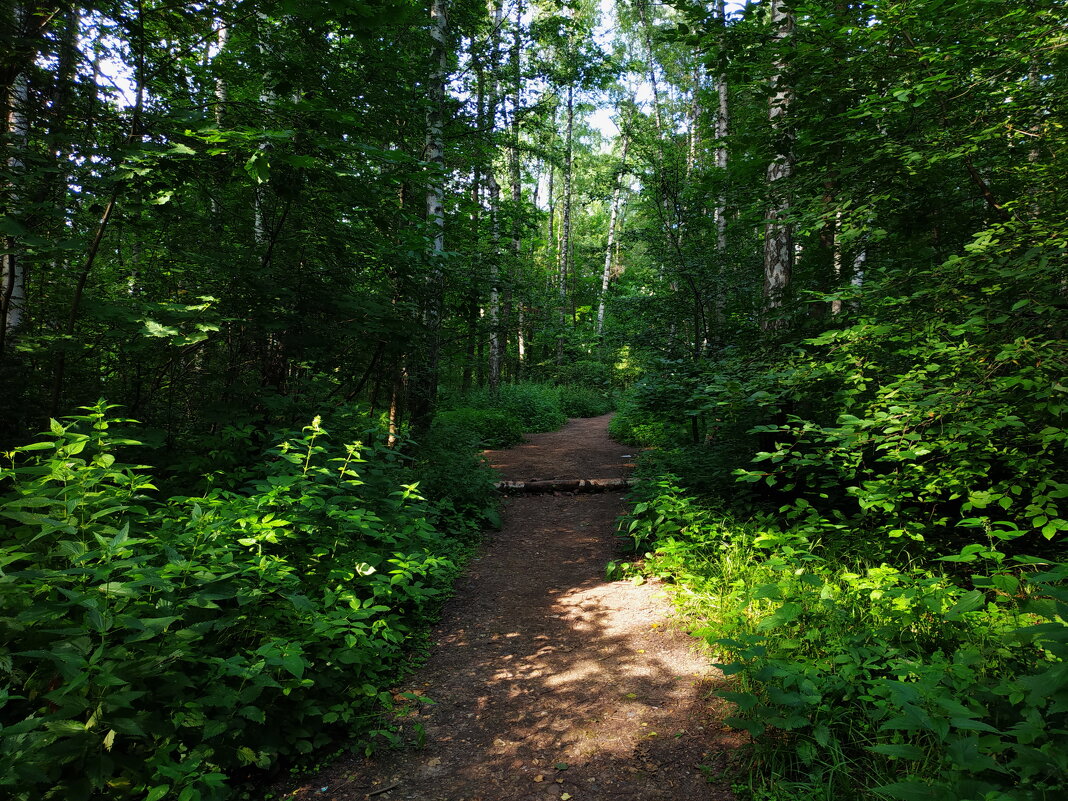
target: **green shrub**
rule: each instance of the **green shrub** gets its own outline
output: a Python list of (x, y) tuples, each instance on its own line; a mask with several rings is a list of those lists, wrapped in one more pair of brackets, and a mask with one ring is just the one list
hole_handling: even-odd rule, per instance
[(7, 454), (12, 466), (0, 469), (0, 512), (8, 522), (0, 548), (0, 668), (0, 786), (8, 798), (216, 799), (227, 796), (227, 774), (313, 750), (338, 736), (360, 739), (390, 734), (376, 722), (406, 657), (406, 643), (435, 610), (449, 589), (465, 545), (430, 525), (441, 513), (399, 481), (405, 471), (397, 454), (358, 444), (329, 448), (319, 421), (275, 447), (259, 475), (238, 491), (211, 489), (201, 497), (152, 501), (153, 484), (144, 467), (117, 462), (107, 407), (102, 403), (64, 425), (53, 421), (50, 438)]
[(580, 386), (598, 390), (606, 394), (613, 389), (615, 371), (612, 365), (601, 362), (589, 360), (578, 360), (558, 365), (551, 365), (543, 368), (543, 373), (547, 379), (558, 385), (567, 385)]
[(780, 785), (793, 781), (820, 787), (828, 796), (856, 798), (1055, 799), (1068, 789), (1064, 760), (1068, 741), (1068, 672), (1064, 668), (1068, 654), (1068, 564), (1018, 557), (1015, 566), (989, 555), (982, 575), (973, 576), (971, 590), (950, 575), (918, 567), (899, 569), (877, 561), (847, 565), (831, 557), (819, 541), (822, 525), (817, 517), (786, 510), (790, 528), (782, 529), (768, 515), (744, 524), (698, 501), (670, 476), (638, 486), (631, 514), (622, 523), (621, 532), (646, 559), (643, 570), (681, 586), (676, 596), (698, 630), (723, 657), (723, 672), (735, 677), (735, 688), (721, 694), (737, 706), (729, 723), (756, 736), (764, 781)]
[(432, 502), (431, 519), (437, 529), (465, 542), (475, 541), (486, 527), (499, 527), (501, 522), (498, 512), (500, 497), (494, 486), (499, 477), (487, 464), (481, 455), (470, 450), (430, 447), (420, 450), (418, 462), (413, 468), (412, 477), (418, 484), (420, 493)]
[(614, 405), (611, 395), (602, 390), (576, 385), (561, 385), (558, 390), (560, 405), (563, 414), (570, 418), (583, 418), (599, 416), (612, 411)]
[(525, 432), (539, 432), (555, 430), (564, 424), (567, 418), (560, 408), (560, 400), (556, 388), (549, 385), (530, 382), (516, 383), (500, 386), (497, 397), (493, 398), (487, 390), (481, 390), (470, 394), (464, 401), (471, 407), (481, 409), (499, 409), (516, 418), (521, 422)]
[(631, 397), (626, 397), (617, 404), (617, 413), (609, 423), (609, 433), (612, 438), (623, 444), (639, 447), (654, 447), (671, 448), (687, 441), (687, 431), (679, 424), (671, 421), (656, 413), (640, 409)]
[(523, 424), (517, 417), (502, 409), (459, 408), (440, 412), (435, 416), (431, 431), (429, 445), (438, 450), (472, 451), (477, 449), (510, 447), (523, 441)]

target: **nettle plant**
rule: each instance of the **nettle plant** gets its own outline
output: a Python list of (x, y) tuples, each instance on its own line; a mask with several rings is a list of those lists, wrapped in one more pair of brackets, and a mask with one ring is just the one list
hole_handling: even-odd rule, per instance
[(49, 439), (10, 452), (0, 475), (0, 511), (8, 522), (0, 549), (0, 671), (0, 785), (11, 798), (123, 797), (191, 801), (227, 796), (227, 777), (250, 767), (266, 767), (281, 756), (310, 752), (343, 731), (363, 739), (390, 735), (376, 715), (392, 702), (388, 688), (407, 657), (402, 646), (446, 591), (457, 569), (451, 556), (460, 546), (436, 533), (414, 485), (399, 486), (386, 458), (359, 444), (330, 449), (319, 420), (274, 448), (260, 478), (241, 491), (211, 490), (199, 498), (150, 499), (152, 484), (143, 466), (120, 463), (113, 451), (132, 442), (114, 438), (108, 406), (102, 402), (63, 423), (53, 422)]

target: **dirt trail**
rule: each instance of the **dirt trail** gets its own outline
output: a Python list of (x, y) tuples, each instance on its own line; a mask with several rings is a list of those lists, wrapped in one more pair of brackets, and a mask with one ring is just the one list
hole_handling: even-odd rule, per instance
[[(729, 788), (707, 782), (706, 772), (718, 772), (740, 739), (717, 723), (717, 702), (708, 695), (721, 678), (693, 648), (693, 641), (670, 625), (671, 607), (658, 585), (604, 581), (604, 567), (615, 551), (614, 523), (624, 506), (621, 492), (582, 495), (520, 496), (507, 501), (504, 527), (470, 568), (433, 634), (429, 661), (399, 689), (427, 694), (437, 703), (422, 706), (404, 727), (422, 724), (427, 735), (425, 748), (388, 753), (375, 759), (345, 758), (286, 794), (286, 798), (349, 801), (371, 797), (389, 801), (606, 801), (614, 799), (689, 801), (731, 799)], [(506, 480), (623, 477), (631, 466), (629, 450), (607, 438), (607, 416), (571, 421), (560, 431), (530, 436), (528, 444), (485, 454)]]

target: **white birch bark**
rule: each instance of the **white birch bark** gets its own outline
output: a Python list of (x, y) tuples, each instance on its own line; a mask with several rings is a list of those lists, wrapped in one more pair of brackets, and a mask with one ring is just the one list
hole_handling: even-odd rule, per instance
[[(9, 155), (6, 161), (9, 176), (17, 176), (23, 172), (25, 166), (22, 157), (29, 139), (29, 125), (27, 113), (29, 101), (29, 77), (27, 69), (22, 68), (14, 77), (6, 99), (6, 129), (9, 139)], [(4, 254), (0, 259), (0, 301), (2, 305), (5, 334), (13, 333), (21, 326), (25, 307), (25, 266), (16, 249), (17, 244), (13, 237), (5, 237)], [(28, 9), (20, 3), (13, 10), (14, 30), (21, 32), (25, 31)], [(18, 217), (19, 193), (13, 186), (8, 196), (10, 205), (8, 212), (14, 217)]]
[(626, 167), (627, 154), (629, 141), (625, 131), (622, 138), (620, 172), (617, 174), (610, 209), (607, 241), (598, 307), (596, 329), (596, 334), (599, 339), (602, 335), (606, 304), (606, 297), (610, 279), (617, 221), (622, 193), (622, 174)]
[(428, 268), (424, 286), (426, 294), (422, 312), (424, 335), (421, 349), (412, 355), (414, 365), (408, 383), (413, 431), (418, 438), (426, 434), (432, 421), (437, 392), (439, 362), (443, 272), (442, 263), (445, 247), (444, 183), (445, 179), (444, 138), (444, 114), (448, 68), (448, 25), (446, 0), (432, 0), (430, 8), (430, 33), (432, 44), (428, 82), (428, 104), (426, 116), (426, 159), (431, 166), (427, 180), (426, 218), (430, 236), (430, 248), (427, 254)]
[(700, 110), (699, 93), (701, 85), (701, 70), (699, 64), (694, 67), (692, 93), (689, 111), (688, 131), (688, 147), (686, 165), (686, 178), (690, 178), (696, 162), (697, 154), (700, 143), (700, 133), (699, 128)]
[[(427, 219), (432, 231), (432, 280), (436, 285), (440, 279), (440, 259), (445, 250), (444, 235), (444, 144), (443, 140), (445, 91), (448, 67), (447, 32), (447, 0), (432, 0), (430, 12), (431, 22), (431, 37), (433, 42), (432, 69), (429, 79), (430, 102), (427, 114), (427, 161), (433, 165), (434, 173), (428, 183), (427, 196)], [(439, 311), (432, 302), (430, 312), (435, 328)]]
[[(264, 205), (264, 198), (265, 190), (262, 184), (257, 184), (253, 189), (253, 232), (254, 240), (257, 245), (266, 245), (268, 237), (265, 220)], [(257, 10), (256, 15), (260, 28), (257, 33), (257, 48), (265, 64), (268, 51), (265, 42), (264, 28), (268, 25), (268, 17), (262, 12)], [(272, 105), (275, 98), (274, 92), (265, 86), (261, 89), (260, 98), (261, 110), (265, 112)], [(258, 148), (262, 153), (266, 153), (268, 149), (267, 143), (263, 141)]]
[[(841, 290), (841, 280), (843, 272), (844, 256), (841, 245), (839, 233), (841, 230), (841, 224), (843, 215), (840, 209), (835, 214), (835, 219), (833, 224), (834, 232), (832, 259), (832, 266), (834, 277), (834, 285), (837, 290)], [(842, 309), (842, 302), (840, 298), (836, 298), (831, 303), (831, 311), (832, 315), (837, 315), (841, 313)]]
[(563, 361), (564, 328), (566, 316), (567, 292), (567, 280), (570, 272), (572, 194), (573, 144), (574, 112), (574, 86), (569, 84), (567, 91), (563, 204), (560, 250), (558, 256), (558, 283), (557, 288), (559, 307), (559, 317), (560, 333), (558, 337), (556, 360), (558, 364)]
[[(489, 323), (488, 380), (491, 394), (496, 395), (499, 389), (502, 357), (500, 322), (500, 272), (500, 229), (499, 220), (500, 198), (500, 186), (496, 178), (495, 165), (491, 156), (487, 169), (487, 184), (490, 208), (491, 240), (488, 319)], [(488, 8), (493, 25), (490, 36), (490, 88), (487, 109), (487, 129), (492, 139), (496, 129), (498, 107), (500, 103), (499, 70), (500, 29), (503, 22), (503, 0), (494, 3), (490, 1)]]
[[(215, 108), (214, 117), (217, 125), (222, 126), (224, 109), (228, 99), (228, 89), (224, 78), (220, 75), (216, 75), (214, 83)], [(226, 46), (229, 36), (229, 30), (222, 21), (217, 19), (215, 23), (218, 26), (214, 51), (214, 57), (218, 56)]]
[(782, 0), (770, 0), (770, 22), (777, 48), (771, 81), (772, 94), (769, 104), (769, 118), (775, 151), (773, 158), (767, 169), (766, 179), (770, 198), (764, 242), (764, 295), (766, 316), (765, 327), (773, 327), (772, 316), (782, 304), (783, 294), (790, 280), (794, 254), (791, 228), (785, 220), (790, 211), (790, 199), (783, 184), (792, 174), (792, 157), (790, 143), (788, 115), (792, 96), (785, 74), (786, 66), (782, 50), (783, 43), (792, 34), (794, 23), (792, 13), (784, 7)]
[[(519, 267), (522, 241), (519, 211), (522, 200), (522, 176), (520, 152), (520, 132), (518, 111), (522, 103), (522, 25), (524, 9), (523, 0), (517, 0), (516, 9), (516, 20), (511, 49), (510, 60), (512, 88), (510, 148), (508, 152), (512, 210), (511, 253), (511, 269), (516, 272)], [(505, 306), (505, 320), (503, 328), (507, 332), (513, 301), (519, 305), (519, 345), (518, 360), (521, 368), (523, 358), (522, 335), (522, 299), (513, 297), (509, 292), (509, 299)], [(534, 202), (536, 208), (536, 196)]]
[(517, 338), (518, 360), (521, 372), (524, 364), (526, 355), (525, 324), (524, 306), (521, 300), (517, 306)]
[[(728, 88), (726, 76), (720, 72), (716, 79), (717, 111), (715, 127), (716, 146), (715, 153), (715, 166), (720, 172), (721, 182), (724, 177), (728, 164), (728, 154), (726, 142), (729, 126)], [(721, 188), (714, 211), (714, 218), (717, 234), (717, 249), (722, 254), (726, 249), (726, 196), (725, 189)], [(722, 26), (726, 26), (725, 0), (717, 0), (717, 10)], [(726, 183), (722, 181), (721, 187)]]

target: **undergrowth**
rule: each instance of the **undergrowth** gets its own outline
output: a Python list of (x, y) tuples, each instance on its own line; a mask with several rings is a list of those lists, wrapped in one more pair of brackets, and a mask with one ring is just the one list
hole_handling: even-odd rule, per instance
[(874, 270), (843, 299), (845, 312), (787, 347), (770, 334), (749, 349), (725, 348), (714, 357), (686, 362), (659, 359), (623, 401), (612, 430), (627, 441), (659, 448), (643, 455), (633, 510), (622, 526), (649, 570), (673, 581), (700, 634), (717, 649), (735, 687), (726, 694), (738, 708), (730, 723), (754, 736), (753, 796), (964, 801), (1052, 801), (1068, 794), (1068, 561), (1063, 537), (1068, 528), (1068, 368), (1063, 341), (1063, 292), (1046, 280), (1045, 264), (1064, 261), (1064, 236), (1035, 237), (1027, 221), (994, 226), (940, 266), (916, 267), (906, 280)]
[[(8, 799), (127, 798), (190, 801), (227, 797), (230, 779), (312, 752), (343, 736), (369, 747), (395, 736), (380, 714), (394, 702), (388, 691), (409, 659), (409, 646), (438, 608), (493, 505), (489, 475), (468, 450), (446, 466), (415, 465), (371, 431), (365, 442), (334, 443), (317, 418), (308, 428), (280, 436), (260, 466), (235, 485), (209, 487), (195, 497), (157, 498), (150, 468), (118, 459), (135, 445), (114, 434), (117, 421), (103, 402), (53, 424), (46, 438), (5, 454), (0, 474), (0, 510), (6, 522), (0, 553), (0, 786)], [(465, 487), (462, 493), (431, 485), (436, 500), (425, 500), (414, 478), (440, 482), (443, 468)]]
[(699, 635), (712, 645), (733, 685), (724, 695), (737, 709), (727, 723), (756, 737), (752, 764), (759, 787), (776, 788), (776, 794), (753, 793), (753, 798), (785, 798), (782, 785), (793, 782), (797, 791), (788, 795), (810, 797), (970, 799), (1051, 799), (1063, 797), (1068, 728), (1065, 620), (1067, 563), (1017, 557), (1011, 566), (985, 562), (985, 589), (968, 589), (942, 571), (916, 566), (894, 567), (884, 562), (837, 559), (801, 529), (782, 529), (770, 516), (738, 521), (729, 512), (702, 504), (669, 477), (642, 487), (623, 529), (645, 560), (641, 569), (675, 584), (675, 598)]
[[(592, 381), (585, 383), (560, 383), (522, 382), (500, 386), (495, 396), (488, 388), (445, 397), (445, 411), (440, 412), (435, 427), (440, 431), (454, 428), (479, 432), (482, 447), (506, 447), (522, 441), (522, 432), (535, 433), (556, 430), (570, 418), (593, 417), (611, 412), (615, 406), (611, 387), (601, 381), (601, 371), (592, 371)], [(569, 377), (581, 375), (577, 370), (568, 370), (561, 374)], [(577, 363), (586, 366), (603, 367), (597, 363)]]

